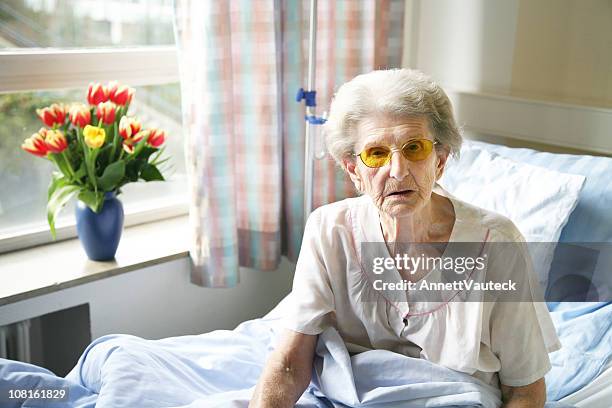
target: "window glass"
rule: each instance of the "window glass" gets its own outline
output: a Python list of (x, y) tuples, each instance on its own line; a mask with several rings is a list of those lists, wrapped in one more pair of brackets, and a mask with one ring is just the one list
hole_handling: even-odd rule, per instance
[[(17, 233), (25, 228), (46, 226), (46, 193), (54, 166), (45, 159), (37, 157), (23, 151), (20, 147), (24, 139), (41, 128), (42, 124), (36, 115), (36, 108), (47, 106), (54, 102), (86, 102), (86, 89), (54, 91), (0, 94), (0, 238)], [(133, 102), (130, 106), (130, 114), (139, 117), (144, 127), (158, 127), (165, 130), (167, 135), (165, 156), (171, 159), (162, 167), (168, 182), (132, 183), (124, 186), (120, 197), (127, 213), (142, 206), (150, 206), (152, 201), (171, 198), (184, 199), (187, 191), (181, 127), (180, 91), (178, 82), (173, 84), (137, 87)], [(58, 220), (58, 225), (73, 220), (73, 203), (62, 212), (62, 216)]]
[(0, 5), (0, 48), (11, 48), (22, 49), (42, 47), (67, 48), (154, 45), (174, 45), (173, 16), (173, 0), (1, 0)]

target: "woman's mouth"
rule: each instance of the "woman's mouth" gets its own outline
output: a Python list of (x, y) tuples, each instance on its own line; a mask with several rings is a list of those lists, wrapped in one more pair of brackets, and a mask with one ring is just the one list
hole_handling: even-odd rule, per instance
[(391, 193), (386, 196), (388, 197), (393, 197), (402, 198), (410, 196), (410, 195), (416, 191), (407, 189), (408, 190), (402, 190), (394, 192)]

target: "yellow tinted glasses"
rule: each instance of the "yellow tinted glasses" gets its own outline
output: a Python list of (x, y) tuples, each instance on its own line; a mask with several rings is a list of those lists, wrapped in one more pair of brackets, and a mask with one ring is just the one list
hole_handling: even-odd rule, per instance
[(411, 140), (404, 144), (401, 149), (395, 149), (385, 145), (368, 147), (360, 153), (354, 155), (360, 157), (361, 161), (367, 166), (372, 168), (376, 168), (384, 166), (389, 162), (394, 151), (399, 150), (406, 159), (413, 162), (421, 161), (427, 158), (430, 154), (433, 148), (438, 142), (427, 139), (414, 139), (416, 140)]

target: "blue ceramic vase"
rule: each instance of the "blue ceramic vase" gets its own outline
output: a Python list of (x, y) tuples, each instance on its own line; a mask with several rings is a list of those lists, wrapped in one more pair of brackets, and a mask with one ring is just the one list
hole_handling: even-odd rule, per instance
[(78, 201), (75, 209), (77, 232), (81, 243), (89, 259), (96, 261), (105, 261), (112, 260), (115, 256), (118, 247), (122, 232), (124, 219), (124, 213), (122, 203), (116, 197), (115, 193), (111, 192), (106, 192), (103, 205), (99, 213), (93, 212), (87, 205), (80, 201)]

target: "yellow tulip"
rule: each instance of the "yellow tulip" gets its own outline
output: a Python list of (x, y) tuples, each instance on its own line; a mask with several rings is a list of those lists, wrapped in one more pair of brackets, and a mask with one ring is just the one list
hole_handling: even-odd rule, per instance
[(90, 125), (86, 125), (83, 131), (85, 142), (90, 148), (97, 148), (101, 147), (104, 143), (106, 137), (105, 130), (99, 127), (92, 126)]

